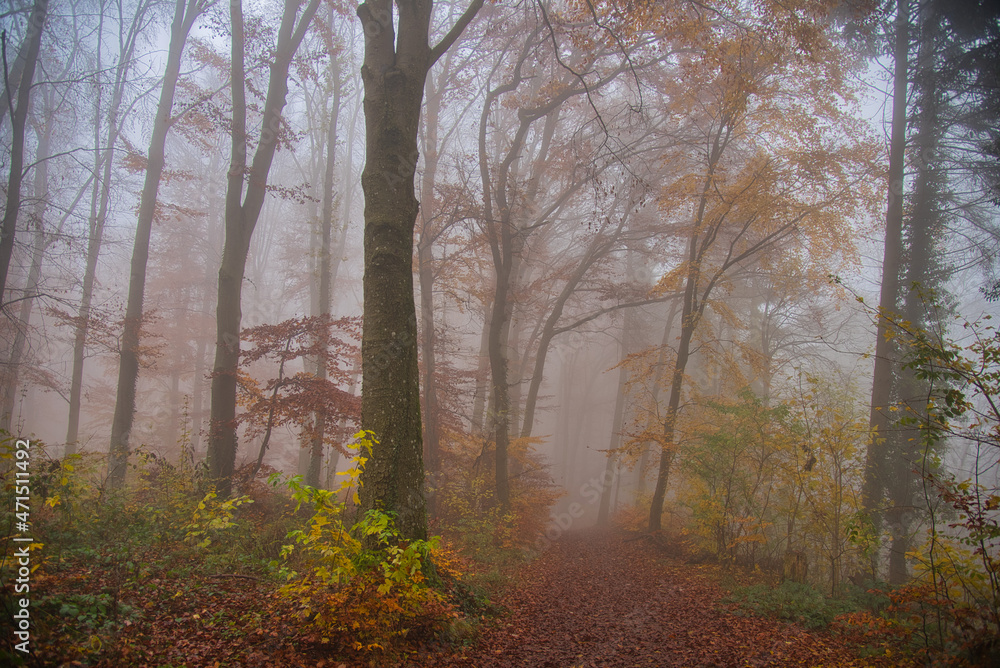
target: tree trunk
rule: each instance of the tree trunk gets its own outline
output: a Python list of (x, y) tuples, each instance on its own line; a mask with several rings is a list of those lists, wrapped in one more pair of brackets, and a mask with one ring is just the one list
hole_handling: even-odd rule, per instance
[(627, 355), (624, 335), (623, 337), (620, 360), (618, 389), (613, 416), (612, 428), (606, 462), (605, 472), (602, 481), (602, 486), (597, 523), (600, 526), (606, 526), (610, 518), (610, 502), (614, 473), (619, 457), (618, 449), (621, 445), (621, 434), (623, 423), (625, 392), (628, 375), (627, 369), (622, 363)]
[(649, 525), (648, 528), (650, 532), (660, 531), (661, 527), (663, 505), (670, 469), (674, 455), (674, 432), (683, 384), (683, 379), (690, 352), (690, 344), (697, 322), (697, 316), (693, 317), (686, 300), (682, 315), (682, 324), (679, 344), (673, 372), (666, 415), (663, 426), (663, 440), (660, 455), (658, 473), (651, 502)]
[(363, 366), (362, 427), (375, 433), (378, 442), (362, 474), (360, 513), (375, 509), (396, 513), (397, 528), (404, 539), (426, 538), (416, 317), (412, 276), (414, 227), (418, 211), (413, 182), (417, 158), (417, 133), (426, 75), (431, 65), (455, 41), (483, 3), (475, 0), (442, 42), (433, 48), (427, 42), (433, 3), (428, 0), (397, 0), (399, 37), (395, 34), (391, 0), (370, 0), (359, 5), (357, 12), (365, 30), (365, 51), (361, 73), (365, 91), (366, 161), (361, 183), (365, 194)]
[(437, 474), (440, 465), (439, 456), (438, 401), (436, 383), (435, 330), (433, 293), (434, 283), (432, 245), (428, 244), (418, 244), (418, 274), (420, 282), (421, 317), (421, 328), (422, 332), (421, 343), (423, 367), (423, 430), (424, 458), (428, 472), (433, 476)]
[[(612, 244), (607, 241), (598, 239), (592, 244), (585, 257), (569, 276), (560, 293), (557, 297), (547, 318), (540, 337), (533, 370), (525, 403), (524, 420), (520, 436), (524, 438), (530, 437), (533, 430), (534, 416), (541, 384), (544, 379), (544, 369), (549, 348), (554, 337), (560, 332), (557, 328), (566, 304), (595, 262), (604, 256), (606, 251), (611, 250)], [(616, 233), (622, 231), (620, 226)]]
[[(335, 489), (335, 482), (341, 453), (339, 449), (335, 447), (331, 447), (329, 456), (327, 462), (326, 489)], [(356, 364), (351, 372), (351, 378), (347, 392), (350, 396), (354, 397), (360, 374), (360, 369)], [(339, 426), (342, 433), (348, 419), (346, 415), (340, 415)]]
[(485, 418), (488, 412), (492, 412), (492, 407), (487, 405), (491, 395), (488, 382), (489, 366), (489, 332), (491, 327), (492, 309), (492, 303), (486, 305), (484, 312), (484, 323), (482, 328), (476, 376), (476, 387), (473, 402), (473, 410), (471, 419), (470, 430), (473, 434), (479, 434), (486, 431), (486, 422)]
[(288, 90), (288, 68), (318, 7), (319, 0), (311, 0), (296, 21), (299, 2), (286, 0), (277, 39), (263, 110), (263, 129), (246, 179), (247, 151), (244, 34), (242, 0), (233, 0), (230, 5), (232, 24), (232, 44), (233, 118), (231, 162), (228, 178), (225, 209), (225, 236), (222, 261), (219, 269), (216, 318), (216, 350), (211, 389), (212, 400), (207, 460), (210, 477), (222, 497), (230, 494), (237, 449), (236, 416), (237, 369), (239, 360), (242, 286), (251, 239), (265, 199), (268, 175), (281, 133), (282, 115)]
[[(940, 115), (940, 95), (935, 60), (940, 21), (929, 5), (920, 10), (920, 41), (916, 63), (918, 102), (915, 144), (917, 155), (911, 214), (907, 224), (908, 233), (905, 254), (905, 277), (902, 301), (903, 320), (915, 329), (941, 334), (942, 324), (930, 309), (933, 292), (938, 290), (945, 279), (944, 270), (938, 262), (939, 244), (945, 233), (940, 203), (946, 199), (941, 191), (941, 173), (934, 159), (939, 149)], [(890, 435), (893, 473), (887, 484), (889, 507), (887, 512), (892, 540), (890, 545), (888, 580), (891, 584), (904, 584), (910, 579), (905, 555), (910, 551), (921, 470), (926, 463), (925, 439), (920, 428), (914, 425), (898, 425)], [(930, 386), (928, 382), (918, 379), (913, 369), (899, 368), (896, 374), (896, 399), (906, 406), (906, 414), (919, 420), (927, 414), (927, 403)]]
[(15, 239), (17, 221), (21, 203), (20, 199), (21, 189), (24, 173), (24, 151), (25, 129), (29, 109), (31, 88), (38, 59), (44, 24), (47, 16), (48, 0), (35, 0), (24, 39), (27, 46), (24, 68), (17, 94), (17, 106), (12, 115), (11, 161), (7, 189), (6, 206), (0, 230), (0, 305), (6, 303), (6, 286)]
[(571, 466), (571, 458), (573, 449), (572, 434), (573, 423), (570, 418), (571, 414), (570, 407), (575, 406), (573, 388), (577, 385), (577, 367), (581, 353), (578, 349), (573, 349), (563, 356), (560, 367), (559, 384), (559, 405), (565, 409), (559, 411), (558, 430), (558, 441), (560, 445), (560, 468), (562, 472), (562, 485), (564, 489), (570, 489), (572, 485)]
[(0, 127), (2, 127), (2, 122), (11, 106), (11, 97), (17, 93), (28, 57), (31, 41), (25, 38), (22, 42), (14, 61), (9, 70), (7, 71), (3, 86), (0, 86)]
[(510, 440), (510, 400), (505, 325), (510, 321), (508, 287), (510, 277), (504, 266), (498, 266), (488, 343), (492, 388), (493, 409), (491, 418), (495, 444), (495, 483), (498, 501), (503, 512), (510, 508), (510, 497), (508, 471), (508, 455)]
[[(262, 466), (263, 460), (267, 450), (273, 430), (275, 413), (277, 404), (277, 397), (284, 380), (284, 366), (291, 343), (294, 337), (290, 337), (286, 340), (285, 353), (282, 357), (279, 365), (278, 374), (269, 402), (268, 413), (265, 429), (258, 455), (252, 471), (251, 479), (254, 478)], [(305, 483), (314, 487), (318, 486), (318, 481), (314, 484), (308, 482), (308, 479)]]
[[(684, 294), (681, 315), (681, 328), (666, 414), (663, 425), (663, 434), (657, 479), (652, 497), (648, 530), (652, 533), (661, 529), (662, 510), (670, 469), (675, 452), (674, 434), (686, 367), (689, 360), (691, 340), (705, 308), (713, 282), (709, 282), (699, 300), (701, 272), (701, 262), (711, 243), (701, 240), (700, 235), (704, 224), (709, 195), (714, 182), (717, 165), (725, 148), (722, 139), (726, 124), (720, 123), (708, 159), (706, 174), (690, 234)], [(718, 269), (715, 277), (719, 277), (724, 269)], [(705, 233), (714, 236), (711, 230)]]
[[(619, 363), (619, 377), (605, 472), (602, 482), (602, 491), (597, 521), (600, 526), (606, 526), (610, 519), (610, 505), (612, 486), (620, 457), (619, 450), (622, 443), (628, 374), (625, 360), (635, 349), (637, 323), (635, 313), (629, 308), (623, 316)], [(633, 251), (628, 249), (626, 259), (626, 279), (630, 282), (635, 280), (633, 265)]]
[(203, 418), (203, 406), (204, 384), (207, 366), (206, 354), (207, 350), (207, 340), (200, 327), (195, 347), (194, 374), (191, 405), (191, 415), (192, 431), (191, 438), (192, 456), (195, 461), (200, 461), (200, 456)]
[(347, 133), (345, 162), (343, 172), (344, 177), (342, 181), (345, 185), (342, 190), (342, 221), (339, 229), (340, 235), (337, 247), (337, 252), (332, 256), (331, 271), (331, 285), (336, 286), (339, 273), (339, 269), (347, 248), (347, 238), (352, 214), (354, 189), (353, 174), (353, 149), (354, 143), (361, 105), (357, 104), (351, 116)]
[(889, 411), (895, 372), (897, 351), (889, 337), (891, 330), (890, 318), (898, 312), (900, 270), (902, 257), (902, 238), (904, 191), (906, 124), (906, 112), (909, 36), (909, 0), (897, 0), (896, 7), (894, 59), (895, 63), (888, 180), (889, 180), (884, 254), (882, 272), (870, 416), (871, 439), (866, 458), (862, 496), (863, 508), (877, 527), (881, 525), (880, 517), (882, 502), (888, 479), (886, 441), (892, 421)]
[[(93, 171), (94, 182), (88, 230), (88, 239), (80, 305), (74, 330), (73, 359), (71, 373), (69, 408), (65, 455), (75, 454), (77, 448), (82, 400), (82, 383), (86, 351), (86, 343), (97, 267), (110, 200), (111, 178), (115, 147), (120, 133), (119, 116), (125, 87), (132, 62), (138, 31), (149, 4), (140, 1), (129, 32), (119, 36), (119, 44), (124, 46), (119, 56), (107, 117), (108, 127), (103, 149), (100, 148), (104, 111), (101, 107), (102, 87), (98, 86), (96, 93), (94, 125), (94, 139), (95, 153)], [(103, 10), (98, 30), (97, 69), (100, 70), (103, 39)]]
[(426, 538), (416, 320), (412, 275), (413, 237), (418, 208), (413, 181), (417, 157), (417, 131), (426, 73), (430, 66), (430, 48), (427, 42), (431, 4), (400, 3), (399, 42), (394, 48), (390, 4), (384, 0), (369, 0), (357, 8), (366, 32), (362, 78), (365, 87), (366, 161), (361, 183), (365, 194), (363, 358), (362, 427), (375, 433), (378, 444), (364, 470), (360, 492), (361, 512), (376, 509), (397, 513), (398, 530), (408, 539)]
[[(677, 314), (678, 302), (675, 298), (671, 303), (660, 346), (653, 386), (651, 390), (651, 401), (653, 405), (657, 405), (660, 389), (659, 376), (662, 368), (666, 365), (667, 348), (673, 328), (673, 324)], [(644, 442), (637, 466), (636, 486), (634, 499), (636, 503), (646, 494), (646, 488), (647, 468), (649, 463), (650, 443)], [(651, 431), (655, 420), (651, 416), (649, 427)]]
[[(202, 441), (204, 433), (206, 384), (210, 385), (208, 349), (211, 339), (211, 323), (199, 320), (195, 352), (191, 413), (192, 421), (192, 455), (194, 460), (201, 463), (206, 462), (202, 453)], [(212, 305), (217, 296), (211, 290), (215, 273), (209, 262), (204, 262), (200, 313), (207, 314), (211, 312)], [(207, 221), (215, 220), (220, 209), (218, 199), (214, 193), (207, 197)], [(217, 237), (210, 240), (210, 248), (214, 250), (219, 248), (222, 240)], [(217, 233), (220, 237), (224, 235), (224, 230), (218, 228)]]
[[(495, 274), (495, 281), (488, 336), (488, 351), (491, 375), (491, 399), (493, 404), (491, 418), (495, 449), (495, 483), (498, 502), (505, 513), (510, 506), (508, 459), (511, 429), (511, 407), (508, 359), (508, 342), (513, 305), (512, 296), (516, 288), (514, 284), (521, 253), (525, 240), (523, 235), (515, 234), (514, 209), (509, 200), (509, 178), (523, 151), (525, 139), (532, 124), (546, 114), (540, 113), (519, 115), (519, 126), (491, 182), (487, 161), (486, 142), (487, 115), (492, 105), (502, 93), (512, 91), (517, 87), (519, 75), (513, 81), (489, 92), (481, 115), (479, 136), (480, 168), (484, 199), (484, 217), (487, 227)], [(547, 119), (543, 135), (550, 137), (555, 125), (555, 113)], [(557, 103), (552, 104), (548, 111), (558, 108), (564, 98)], [(524, 53), (517, 67), (524, 65)], [(546, 141), (542, 152), (548, 151)], [(494, 218), (494, 197), (496, 214)]]
[(20, 305), (20, 311), (9, 359), (4, 371), (2, 404), (0, 404), (0, 429), (11, 432), (24, 348), (27, 341), (31, 313), (41, 274), (41, 268), (47, 246), (44, 228), (44, 220), (47, 201), (48, 161), (53, 122), (42, 122), (43, 130), (37, 131), (38, 141), (36, 152), (39, 161), (35, 170), (33, 187), (34, 193), (34, 203), (33, 220), (35, 228), (33, 238), (31, 263)]
[(125, 318), (122, 335), (118, 381), (108, 463), (108, 484), (111, 489), (118, 489), (124, 484), (129, 448), (129, 440), (134, 418), (139, 367), (139, 350), (143, 313), (143, 305), (150, 240), (157, 199), (158, 188), (165, 161), (165, 141), (171, 122), (172, 103), (179, 76), (181, 57), (186, 40), (194, 21), (203, 9), (201, 0), (176, 0), (174, 16), (165, 71), (149, 147), (144, 185), (141, 195), (133, 250)]
[[(321, 223), (321, 241), (319, 254), (320, 274), (318, 301), (318, 312), (313, 315), (329, 316), (331, 311), (332, 290), (331, 253), (334, 212), (334, 178), (336, 159), (337, 128), (341, 98), (341, 86), (339, 61), (337, 56), (333, 54), (331, 66), (334, 83), (334, 91), (326, 144), (326, 162), (323, 191), (323, 207)], [(319, 488), (321, 475), (324, 450), (327, 415), (325, 409), (314, 411), (313, 422), (314, 430), (311, 437), (309, 463), (305, 479), (306, 485)], [(325, 381), (327, 377), (329, 329), (324, 327), (320, 332), (323, 339), (320, 357), (316, 360), (315, 375), (319, 380)]]
[(427, 100), (423, 127), (424, 169), (421, 181), (420, 230), (417, 246), (417, 260), (420, 291), (421, 334), (421, 357), (423, 365), (423, 432), (424, 464), (431, 478), (431, 492), (428, 496), (428, 512), (432, 517), (435, 512), (434, 494), (435, 478), (439, 471), (439, 434), (435, 347), (436, 339), (433, 291), (434, 287), (433, 245), (438, 237), (441, 221), (435, 230), (436, 197), (435, 186), (439, 152), (438, 141), (438, 127), (440, 107), (440, 99), (433, 78), (427, 78), (426, 95)]

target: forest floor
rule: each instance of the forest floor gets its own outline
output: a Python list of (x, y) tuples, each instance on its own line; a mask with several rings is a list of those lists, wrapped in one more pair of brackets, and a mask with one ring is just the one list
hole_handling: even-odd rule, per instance
[[(412, 667), (482, 668), (713, 667), (785, 666), (842, 667), (911, 665), (895, 656), (863, 657), (865, 648), (829, 631), (810, 632), (790, 623), (737, 614), (721, 583), (739, 585), (740, 576), (716, 566), (684, 563), (643, 535), (591, 530), (567, 533), (536, 559), (520, 568), (513, 583), (497, 603), (504, 612), (482, 623), (477, 638), (461, 648), (436, 642), (413, 648), (403, 666)], [(136, 605), (144, 610), (98, 646), (70, 652), (68, 647), (36, 645), (34, 665), (121, 667), (258, 667), (359, 668), (361, 664), (339, 658), (343, 654), (301, 627), (289, 602), (266, 581), (236, 576), (193, 576), (148, 580)], [(96, 588), (105, 575), (97, 569), (74, 576)], [(72, 587), (73, 574), (63, 573), (55, 587)]]
[(411, 665), (429, 665), (508, 668), (726, 667), (773, 666), (897, 666), (909, 664), (885, 658), (861, 658), (862, 648), (828, 632), (809, 632), (786, 622), (738, 615), (722, 601), (726, 593), (718, 581), (726, 578), (718, 566), (688, 564), (670, 557), (644, 537), (592, 530), (566, 534), (523, 571), (517, 586), (502, 602), (508, 613), (482, 635), (477, 645), (464, 651)]

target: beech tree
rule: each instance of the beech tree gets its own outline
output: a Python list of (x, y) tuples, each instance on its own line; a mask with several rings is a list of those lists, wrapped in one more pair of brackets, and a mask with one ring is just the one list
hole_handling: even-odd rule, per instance
[(282, 111), (286, 102), (289, 66), (319, 5), (319, 0), (310, 0), (300, 14), (298, 0), (285, 0), (270, 68), (267, 91), (262, 110), (262, 129), (252, 161), (248, 166), (246, 38), (242, 1), (234, 0), (230, 5), (232, 33), (231, 72), (233, 112), (231, 154), (225, 209), (225, 237), (222, 260), (218, 275), (216, 319), (217, 338), (212, 383), (211, 417), (207, 460), (210, 476), (222, 496), (229, 495), (237, 448), (236, 402), (237, 372), (239, 360), (242, 287), (251, 240), (266, 197), (268, 176), (283, 130)]
[[(12, 137), (9, 178), (7, 184), (6, 202), (2, 222), (0, 226), (0, 307), (6, 303), (6, 286), (14, 245), (18, 217), (21, 205), (21, 188), (24, 175), (24, 151), (25, 131), (29, 110), (31, 89), (40, 50), (43, 32), (48, 10), (48, 0), (35, 0), (29, 17), (24, 39), (25, 50), (24, 63), (17, 90), (17, 105), (12, 112)], [(8, 97), (7, 102), (9, 106), (12, 100)]]
[[(329, 80), (332, 89), (329, 102), (329, 112), (324, 114), (327, 124), (325, 136), (318, 153), (325, 158), (320, 197), (321, 207), (318, 234), (312, 235), (314, 244), (319, 243), (314, 250), (319, 280), (309, 282), (314, 293), (311, 305), (314, 317), (328, 317), (330, 313), (335, 274), (332, 263), (338, 263), (343, 253), (342, 246), (335, 260), (333, 254), (333, 234), (335, 227), (334, 205), (335, 201), (334, 185), (336, 162), (337, 131), (344, 84), (342, 79), (339, 48), (333, 41), (332, 32), (334, 15), (332, 11), (326, 29), (330, 31), (324, 40), (330, 53)], [(319, 487), (328, 417), (324, 408), (320, 407), (314, 412), (309, 441), (309, 462), (305, 480), (307, 485)], [(325, 382), (327, 373), (327, 357), (326, 346), (320, 344), (314, 366), (316, 378)], [(340, 229), (346, 231), (346, 224), (341, 224)], [(325, 336), (325, 330), (320, 330), (320, 337)]]
[[(491, 379), (491, 428), (495, 450), (495, 479), (497, 499), (503, 509), (510, 506), (508, 453), (512, 436), (518, 435), (519, 374), (510, 368), (519, 328), (513, 326), (518, 292), (526, 287), (527, 259), (525, 249), (549, 229), (562, 216), (567, 216), (587, 185), (597, 181), (616, 161), (600, 151), (605, 125), (591, 122), (595, 111), (583, 101), (608, 89), (627, 68), (628, 59), (588, 35), (574, 33), (571, 27), (556, 26), (541, 16), (533, 22), (513, 24), (508, 74), (491, 87), (484, 100), (479, 127), (479, 166), (483, 205), (480, 223), (487, 239), (495, 277), (485, 332)], [(549, 345), (561, 330), (557, 325), (567, 303), (592, 268), (620, 244), (628, 213), (620, 217), (607, 216), (590, 224), (591, 235), (576, 246), (555, 274), (566, 280), (541, 315), (521, 437), (530, 437), (534, 421), (534, 411)], [(561, 39), (592, 45), (594, 50), (581, 49), (570, 63), (561, 63), (550, 57)], [(552, 169), (559, 162), (574, 163), (579, 144), (592, 151), (593, 164), (566, 169)], [(576, 122), (597, 128), (591, 132), (580, 132)], [(517, 104), (515, 113), (503, 111), (505, 105)], [(539, 71), (551, 70), (549, 78), (538, 77)], [(628, 200), (629, 187), (622, 187), (621, 196)]]
[[(102, 105), (107, 86), (100, 83), (95, 87), (93, 184), (91, 196), (85, 263), (82, 281), (80, 304), (74, 328), (73, 358), (70, 383), (69, 406), (65, 454), (74, 454), (77, 446), (83, 391), (83, 378), (87, 339), (98, 261), (103, 241), (111, 199), (112, 173), (116, 148), (120, 137), (125, 96), (134, 63), (135, 51), (139, 37), (148, 26), (151, 4), (150, 0), (137, 0), (131, 19), (126, 22), (126, 17), (119, 3), (117, 56), (107, 108)], [(100, 73), (103, 69), (104, 33), (104, 6), (102, 2), (95, 55), (95, 70)]]
[(426, 538), (419, 380), (417, 353), (417, 328), (412, 276), (413, 236), (419, 206), (414, 193), (414, 177), (418, 154), (417, 137), (426, 77), (432, 65), (452, 46), (481, 8), (484, 0), (473, 0), (448, 33), (433, 47), (428, 43), (433, 4), (430, 0), (397, 0), (395, 21), (392, 0), (370, 0), (359, 5), (357, 12), (366, 33), (362, 78), (365, 90), (366, 162), (361, 181), (365, 196), (365, 229), (364, 320), (362, 342), (362, 428), (375, 432), (378, 442), (363, 473), (360, 500), (361, 513), (376, 508), (397, 513), (397, 526), (403, 538)]
[[(263, 434), (253, 473), (260, 469), (274, 428), (284, 424), (295, 424), (304, 431), (308, 442), (320, 441), (320, 449), (328, 442), (337, 450), (347, 454), (342, 444), (348, 434), (347, 420), (357, 424), (358, 400), (337, 386), (348, 383), (358, 350), (353, 342), (359, 338), (358, 318), (342, 318), (334, 321), (328, 313), (245, 329), (240, 337), (252, 345), (241, 357), (240, 366), (247, 367), (261, 359), (278, 360), (278, 373), (261, 387), (248, 375), (241, 377), (239, 387), (240, 399), (247, 409), (237, 417), (241, 423), (249, 425), (251, 434)], [(286, 373), (286, 365), (298, 359), (309, 357), (322, 360), (326, 367), (322, 373), (308, 372)], [(334, 420), (340, 420), (340, 434), (334, 427)], [(324, 422), (317, 422), (315, 414), (324, 415)]]
[[(422, 366), (422, 415), (424, 463), (429, 475), (434, 476), (440, 473), (442, 433), (448, 387), (439, 386), (439, 376), (444, 365), (438, 363), (438, 348), (441, 343), (436, 329), (435, 296), (440, 276), (448, 271), (449, 258), (435, 256), (435, 249), (461, 233), (456, 231), (460, 223), (474, 215), (474, 205), (465, 190), (445, 181), (446, 176), (444, 160), (450, 149), (460, 138), (468, 112), (473, 110), (479, 87), (473, 85), (482, 67), (483, 41), (471, 45), (466, 38), (461, 47), (450, 49), (440, 60), (435, 72), (427, 77), (424, 109), (421, 116), (421, 131), (418, 138), (423, 162), (419, 185), (420, 207), (417, 227), (416, 258), (420, 297), (420, 362)], [(457, 113), (448, 114), (449, 107), (457, 101), (462, 107)]]
[[(677, 90), (672, 97), (677, 108), (691, 112), (692, 141), (698, 144), (699, 165), (664, 188), (660, 207), (692, 216), (685, 232), (685, 254), (677, 267), (660, 279), (661, 290), (682, 290), (681, 324), (663, 423), (659, 469), (651, 503), (648, 529), (660, 530), (664, 496), (676, 445), (677, 420), (695, 333), (716, 291), (725, 285), (732, 271), (745, 263), (768, 261), (762, 256), (799, 237), (815, 255), (836, 254), (849, 246), (844, 220), (867, 202), (861, 182), (870, 166), (872, 152), (860, 140), (858, 127), (831, 100), (850, 96), (840, 71), (829, 69), (833, 48), (818, 32), (807, 53), (791, 34), (779, 41), (775, 35), (743, 27), (732, 34), (717, 34), (715, 43), (697, 59), (685, 60), (683, 85), (692, 95)], [(814, 132), (818, 118), (824, 119), (824, 131)], [(810, 88), (810, 81), (823, 81), (823, 86)], [(686, 159), (677, 155), (677, 165)]]
[(188, 35), (195, 21), (215, 0), (176, 0), (165, 72), (148, 151), (144, 184), (141, 195), (132, 256), (127, 304), (122, 338), (114, 419), (112, 427), (108, 467), (108, 484), (113, 489), (120, 488), (124, 482), (129, 450), (129, 439), (134, 418), (140, 353), (140, 342), (151, 231), (156, 212), (157, 194), (165, 163), (165, 145), (167, 134), (173, 121), (172, 114), (173, 100), (180, 73), (181, 58)]

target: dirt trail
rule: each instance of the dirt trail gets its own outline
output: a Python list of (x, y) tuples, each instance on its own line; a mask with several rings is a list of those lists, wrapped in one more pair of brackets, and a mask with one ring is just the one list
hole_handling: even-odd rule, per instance
[(645, 540), (628, 540), (623, 534), (591, 531), (566, 534), (525, 570), (521, 583), (502, 603), (511, 613), (485, 634), (476, 647), (437, 664), (472, 667), (581, 668), (603, 667), (858, 666), (875, 664), (857, 660), (853, 652), (828, 634), (815, 634), (777, 621), (737, 616), (721, 610), (717, 600), (725, 594), (698, 567), (667, 559)]

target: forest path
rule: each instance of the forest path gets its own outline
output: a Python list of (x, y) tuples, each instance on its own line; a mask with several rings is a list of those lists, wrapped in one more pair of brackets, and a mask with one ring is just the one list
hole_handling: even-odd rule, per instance
[(778, 621), (737, 616), (719, 608), (718, 602), (725, 592), (709, 577), (708, 569), (667, 558), (646, 540), (628, 538), (622, 533), (592, 530), (567, 533), (524, 570), (516, 589), (501, 602), (510, 613), (485, 632), (477, 646), (441, 661), (437, 665), (476, 667), (575, 668), (617, 667), (840, 666), (876, 665), (860, 659), (830, 634), (814, 633)]

